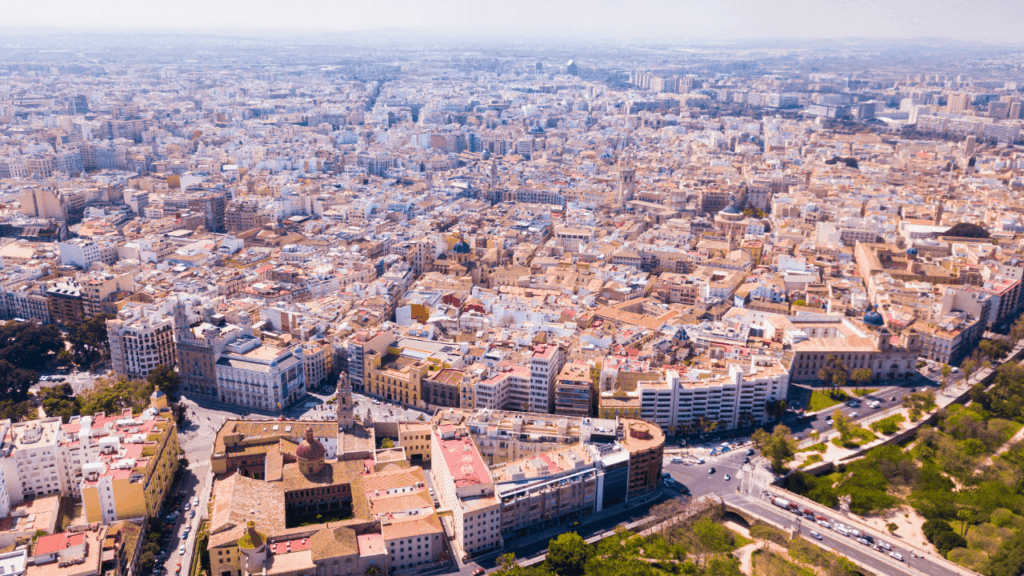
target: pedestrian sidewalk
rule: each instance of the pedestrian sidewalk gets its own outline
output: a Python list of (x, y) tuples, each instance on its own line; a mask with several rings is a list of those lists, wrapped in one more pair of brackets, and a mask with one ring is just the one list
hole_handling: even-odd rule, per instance
[[(550, 540), (561, 534), (579, 529), (584, 526), (600, 522), (610, 517), (644, 506), (648, 506), (664, 494), (663, 487), (644, 497), (607, 508), (598, 513), (587, 516), (580, 520), (578, 525), (562, 525), (514, 539), (505, 539), (504, 549), (481, 556), (473, 560), (482, 560), (505, 553), (511, 550)], [(534, 557), (523, 559), (525, 563), (538, 558), (543, 559), (546, 555), (546, 551)], [(650, 515), (641, 520), (650, 520)], [(520, 563), (525, 566), (530, 564)]]

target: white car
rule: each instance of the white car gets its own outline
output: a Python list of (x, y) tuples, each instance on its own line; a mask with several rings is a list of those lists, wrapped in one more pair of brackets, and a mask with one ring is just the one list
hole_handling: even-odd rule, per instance
[(731, 480), (731, 476), (729, 474), (725, 474), (724, 479), (724, 480), (728, 481)]
[(891, 557), (901, 562), (905, 561), (904, 560), (903, 556), (899, 553), (894, 551), (889, 554)]
[(818, 540), (822, 540), (822, 535), (819, 533), (815, 531), (811, 530), (809, 533), (812, 537)]
[(817, 520), (817, 524), (827, 529), (831, 529), (831, 525), (827, 521), (821, 520)]

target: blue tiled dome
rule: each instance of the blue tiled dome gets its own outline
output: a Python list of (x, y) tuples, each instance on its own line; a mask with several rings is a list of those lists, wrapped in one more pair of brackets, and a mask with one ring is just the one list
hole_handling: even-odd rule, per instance
[(879, 313), (873, 310), (867, 312), (864, 317), (863, 322), (868, 325), (873, 326), (879, 327), (884, 326), (884, 320), (883, 316)]
[(906, 250), (906, 254), (909, 256), (914, 256), (918, 255), (918, 249), (914, 247), (910, 247)]
[(452, 252), (458, 254), (471, 254), (471, 249), (468, 243), (463, 240), (461, 240), (455, 244), (452, 249)]

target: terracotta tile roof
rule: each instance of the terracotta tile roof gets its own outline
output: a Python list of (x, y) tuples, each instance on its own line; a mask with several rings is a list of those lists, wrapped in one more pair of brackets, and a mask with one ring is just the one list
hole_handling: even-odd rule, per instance
[(285, 527), (285, 511), (284, 496), (279, 484), (266, 482), (245, 477), (236, 472), (226, 478), (216, 482), (214, 488), (214, 504), (210, 522), (211, 530), (210, 542), (212, 546), (220, 545), (232, 537), (224, 531), (231, 533), (237, 532), (233, 539), (241, 537), (242, 529), (247, 521), (254, 520), (258, 531), (270, 534)]
[(351, 527), (337, 527), (337, 528), (321, 530), (314, 534), (311, 539), (311, 550), (313, 562), (344, 556), (358, 554), (357, 534)]
[(412, 519), (396, 520), (390, 524), (382, 525), (382, 533), (385, 541), (393, 540), (415, 536), (427, 535), (442, 532), (442, 527), (439, 517), (432, 513), (426, 516), (411, 517)]

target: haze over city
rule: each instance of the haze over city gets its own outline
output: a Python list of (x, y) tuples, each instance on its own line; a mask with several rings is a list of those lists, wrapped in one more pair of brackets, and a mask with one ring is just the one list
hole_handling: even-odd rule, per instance
[(1024, 3), (1004, 1), (639, 0), (634, 2), (403, 0), (372, 2), (6, 0), (0, 15), (0, 576), (1022, 576), (1024, 565)]

